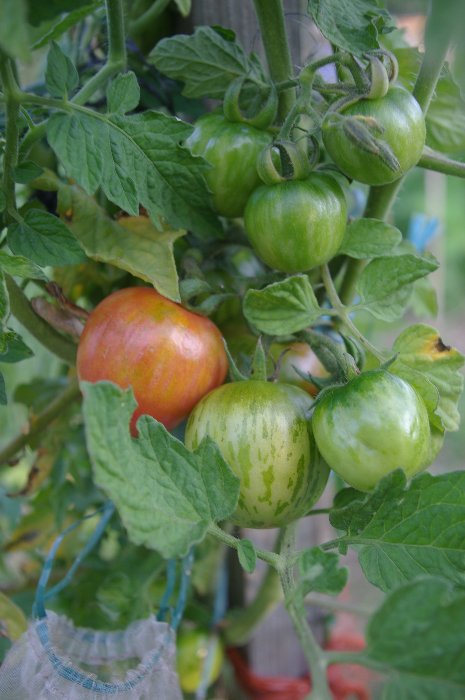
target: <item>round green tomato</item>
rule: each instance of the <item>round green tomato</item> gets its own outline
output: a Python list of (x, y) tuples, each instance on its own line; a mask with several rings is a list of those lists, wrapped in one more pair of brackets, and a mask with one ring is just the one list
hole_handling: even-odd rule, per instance
[(418, 163), (424, 147), (426, 134), (425, 120), (421, 108), (413, 96), (402, 88), (395, 87), (390, 89), (384, 97), (376, 99), (363, 99), (341, 110), (341, 114), (347, 116), (359, 116), (375, 119), (381, 130), (379, 134), (374, 130), (373, 135), (387, 145), (399, 162), (398, 168), (392, 169), (385, 164), (380, 156), (361, 148), (346, 134), (332, 115), (326, 115), (322, 127), (322, 135), (325, 148), (340, 170), (350, 178), (371, 185), (382, 185), (396, 180)]
[(299, 388), (290, 385), (250, 380), (225, 385), (211, 392), (198, 404), (190, 415), (186, 429), (186, 445), (194, 450), (206, 435), (216, 442), (224, 458), (240, 480), (239, 504), (232, 518), (233, 522), (244, 527), (275, 527), (284, 525), (305, 515), (322, 493), (328, 477), (328, 469), (319, 458), (311, 432), (309, 414), (312, 404), (312, 398)]
[(322, 455), (330, 467), (350, 485), (360, 490), (371, 490), (385, 474), (401, 467), (409, 478), (428, 466), (431, 454), (431, 437), (427, 410), (421, 398), (409, 384), (400, 378), (384, 370), (374, 370), (363, 373), (350, 381), (346, 385), (329, 390), (315, 407), (312, 422), (315, 440)]
[(231, 218), (242, 216), (249, 196), (260, 183), (256, 167), (257, 156), (272, 140), (271, 134), (243, 123), (228, 121), (220, 114), (210, 114), (202, 117), (197, 121), (193, 132), (186, 141), (186, 145), (194, 155), (199, 155), (205, 158), (212, 167), (203, 173), (213, 196), (213, 203), (216, 210), (220, 215)]
[(205, 663), (209, 663), (208, 685), (212, 684), (218, 677), (221, 671), (224, 657), (223, 647), (218, 637), (200, 629), (182, 630), (177, 635), (177, 670), (182, 690), (187, 693), (194, 693), (200, 685), (203, 679), (203, 671)]
[(244, 218), (246, 231), (253, 247), (261, 259), (272, 268), (289, 273), (304, 272), (327, 262), (337, 253), (345, 232), (347, 212), (345, 196), (340, 186), (333, 177), (324, 174), (312, 173), (306, 180), (293, 180), (272, 185), (262, 185), (255, 190), (247, 202)]

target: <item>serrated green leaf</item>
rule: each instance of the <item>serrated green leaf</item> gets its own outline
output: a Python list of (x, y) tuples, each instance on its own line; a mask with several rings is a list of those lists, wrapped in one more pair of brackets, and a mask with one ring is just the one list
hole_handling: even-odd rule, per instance
[(463, 635), (465, 620), (465, 594), (457, 595), (445, 581), (437, 578), (425, 578), (401, 588), (391, 594), (371, 619), (366, 632), (367, 646), (361, 656), (385, 667), (389, 679), (383, 689), (382, 700), (461, 700), (465, 695), (465, 673)]
[(192, 127), (180, 120), (152, 111), (130, 116), (113, 115), (109, 116), (86, 111), (73, 114), (52, 114), (48, 124), (48, 138), (50, 144), (63, 164), (67, 174), (92, 195), (100, 185), (108, 198), (126, 212), (135, 216), (139, 214), (139, 203), (144, 206), (158, 227), (164, 218), (174, 228), (186, 228), (205, 235), (221, 235), (222, 231), (218, 218), (210, 208), (210, 194), (202, 175), (207, 165), (202, 159), (194, 157), (179, 144), (192, 132)]
[(158, 230), (147, 217), (123, 217), (116, 221), (110, 218), (104, 209), (100, 207), (94, 199), (75, 186), (62, 186), (59, 191), (58, 210), (67, 220), (68, 226), (82, 245), (87, 255), (93, 259), (112, 264), (152, 284), (163, 295), (175, 301), (180, 301), (177, 272), (173, 252), (173, 246), (176, 239), (185, 234), (186, 231)]
[(410, 307), (415, 315), (416, 317), (430, 319), (436, 317), (438, 313), (438, 302), (436, 289), (430, 279), (426, 278), (422, 278), (413, 283), (413, 290), (410, 302)]
[(26, 345), (21, 337), (15, 331), (7, 330), (0, 333), (0, 362), (5, 363), (15, 363), (31, 357), (34, 355), (33, 351)]
[(192, 35), (180, 35), (160, 40), (149, 58), (161, 72), (185, 83), (183, 94), (188, 97), (208, 97), (222, 99), (231, 81), (243, 76), (255, 82), (263, 82), (263, 71), (255, 56), (247, 57), (240, 45), (234, 41), (229, 41), (212, 27), (198, 27)]
[(426, 145), (440, 152), (455, 155), (462, 154), (465, 150), (465, 99), (461, 96), (459, 88), (448, 72), (438, 81), (435, 92), (426, 116)]
[(15, 255), (22, 256), (41, 266), (58, 266), (77, 263), (85, 261), (86, 257), (76, 238), (61, 220), (48, 212), (37, 209), (29, 209), (21, 223), (13, 223), (8, 229), (8, 245)]
[(47, 58), (47, 64), (45, 74), (45, 84), (48, 91), (52, 96), (60, 98), (65, 98), (78, 86), (79, 78), (76, 68), (70, 58), (66, 55), (55, 41), (52, 41), (50, 49)]
[(257, 555), (255, 547), (253, 543), (248, 539), (244, 538), (239, 541), (238, 549), (237, 550), (239, 561), (243, 569), (248, 573), (253, 573), (256, 567)]
[(303, 597), (312, 592), (317, 592), (332, 595), (338, 595), (342, 590), (347, 582), (348, 574), (348, 569), (339, 567), (339, 555), (334, 553), (326, 552), (318, 547), (313, 547), (303, 551), (300, 555), (298, 561), (299, 576), (298, 593)]
[(353, 54), (360, 55), (369, 50), (379, 48), (378, 36), (392, 30), (393, 24), (389, 13), (380, 7), (376, 0), (333, 0), (329, 3), (325, 0), (309, 0), (307, 12), (328, 41), (341, 49), (346, 50)]
[(419, 257), (409, 254), (386, 257), (380, 257), (371, 261), (364, 269), (359, 278), (357, 288), (362, 298), (361, 306), (376, 317), (386, 321), (392, 321), (401, 317), (405, 310), (412, 292), (412, 283), (437, 269), (438, 265), (437, 261), (431, 256)]
[(435, 575), (443, 577), (458, 588), (465, 589), (465, 472), (451, 472), (437, 477), (426, 473), (415, 477), (407, 487), (403, 471), (397, 470), (380, 481), (375, 491), (367, 495), (351, 490), (344, 505), (337, 501), (330, 515), (332, 526), (347, 532), (346, 543), (359, 547), (359, 561), (368, 580), (386, 592), (424, 575)]
[(9, 297), (4, 276), (4, 275), (0, 268), (0, 324), (7, 319), (10, 309), (9, 301)]
[(353, 258), (360, 259), (364, 259), (375, 258), (388, 255), (402, 240), (402, 233), (395, 227), (377, 219), (361, 218), (350, 223), (347, 228), (344, 239), (338, 253), (347, 255)]
[(30, 55), (29, 42), (29, 32), (27, 23), (28, 7), (26, 0), (2, 0), (0, 3), (0, 48), (12, 57), (24, 60), (28, 60)]
[(29, 21), (34, 25), (50, 20), (66, 12), (71, 12), (88, 4), (88, 0), (47, 0), (47, 2), (37, 2), (33, 0), (29, 4)]
[(7, 638), (13, 641), (17, 640), (26, 630), (28, 625), (26, 617), (22, 610), (9, 598), (4, 593), (0, 592), (0, 627)]
[(5, 382), (4, 378), (1, 372), (0, 373), (0, 405), (7, 405), (7, 398)]
[(39, 38), (35, 42), (32, 48), (35, 50), (48, 44), (53, 40), (59, 39), (65, 32), (93, 12), (103, 4), (99, 1), (90, 3), (71, 11), (54, 23), (50, 28), (47, 23), (45, 33)]
[(124, 114), (133, 110), (138, 106), (140, 99), (140, 90), (136, 75), (131, 71), (123, 74), (119, 74), (110, 84), (107, 90), (108, 113)]
[(32, 161), (24, 161), (15, 168), (14, 175), (15, 182), (22, 184), (27, 184), (39, 176), (40, 176), (43, 171), (42, 168)]
[(187, 17), (190, 13), (191, 9), (192, 0), (174, 0), (175, 3), (180, 13), (183, 17)]
[(48, 281), (48, 277), (40, 267), (26, 257), (11, 255), (3, 251), (0, 251), (0, 268), (9, 275), (29, 279), (38, 279)]
[(437, 330), (425, 324), (416, 324), (409, 327), (398, 336), (393, 346), (393, 351), (399, 353), (398, 358), (389, 370), (395, 373), (398, 367), (404, 365), (422, 373), (437, 389), (439, 393), (439, 400), (435, 413), (440, 419), (445, 430), (452, 431), (459, 429), (460, 417), (457, 407), (460, 396), (463, 390), (464, 379), (460, 371), (465, 362), (465, 357), (458, 350), (444, 344)]
[(288, 278), (283, 281), (271, 284), (261, 290), (249, 290), (244, 297), (243, 306), (244, 315), (249, 322), (260, 331), (272, 335), (285, 335), (297, 332), (312, 324), (322, 313), (308, 278), (303, 275), (297, 275)]
[(185, 555), (192, 544), (203, 540), (210, 524), (227, 518), (236, 508), (239, 491), (239, 481), (230, 469), (211, 440), (204, 440), (195, 453), (191, 453), (159, 423), (149, 416), (142, 416), (138, 422), (139, 438), (130, 437), (129, 422), (136, 405), (131, 389), (124, 391), (107, 381), (95, 384), (82, 383), (87, 444), (93, 465), (95, 482), (106, 491), (115, 504), (132, 541), (156, 550), (166, 558)]

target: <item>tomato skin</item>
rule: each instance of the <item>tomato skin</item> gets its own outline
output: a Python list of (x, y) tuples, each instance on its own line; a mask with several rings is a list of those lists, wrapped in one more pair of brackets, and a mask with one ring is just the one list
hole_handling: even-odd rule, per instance
[(224, 458), (241, 481), (239, 505), (231, 520), (240, 526), (261, 528), (282, 526), (305, 515), (322, 493), (328, 477), (328, 469), (317, 457), (309, 420), (309, 412), (313, 402), (310, 396), (296, 387), (284, 384), (250, 380), (225, 385), (211, 392), (196, 406), (187, 423), (185, 439), (187, 447), (194, 450), (206, 435), (210, 436), (217, 444)]
[(327, 262), (337, 253), (343, 238), (346, 226), (347, 208), (343, 191), (334, 178), (325, 174), (312, 173), (306, 180), (293, 180), (272, 185), (262, 185), (254, 191), (248, 201), (244, 216), (245, 228), (250, 241), (258, 256), (271, 268), (288, 273), (304, 272)]
[(209, 114), (201, 117), (196, 123), (194, 131), (184, 143), (194, 155), (201, 155), (213, 166), (204, 172), (204, 176), (213, 195), (213, 203), (216, 210), (220, 215), (231, 218), (242, 216), (249, 196), (260, 183), (256, 167), (257, 156), (272, 140), (271, 134), (243, 123), (228, 121), (220, 114)]
[(136, 434), (135, 424), (140, 414), (149, 414), (171, 429), (181, 422), (204, 395), (224, 381), (228, 370), (228, 363), (220, 332), (210, 320), (187, 310), (148, 287), (133, 287), (118, 291), (105, 298), (91, 313), (79, 342), (77, 358), (78, 379), (93, 382), (109, 380), (124, 388), (132, 386), (138, 406), (131, 420), (131, 433)]
[(325, 148), (340, 170), (350, 178), (369, 185), (382, 185), (396, 180), (418, 163), (424, 147), (426, 134), (425, 120), (421, 108), (413, 96), (402, 88), (394, 87), (381, 99), (363, 99), (341, 110), (341, 114), (348, 116), (360, 115), (376, 119), (384, 132), (376, 135), (377, 138), (390, 146), (399, 163), (399, 167), (392, 171), (379, 156), (358, 147), (332, 120), (330, 114), (325, 117), (322, 127), (322, 135)]
[(210, 669), (208, 686), (212, 684), (218, 677), (221, 671), (224, 658), (224, 653), (222, 645), (218, 637), (211, 635), (208, 631), (201, 629), (181, 629), (177, 636), (177, 661), (176, 665), (181, 687), (184, 692), (193, 693), (198, 689), (202, 680), (203, 667), (209, 653), (210, 645), (212, 645), (212, 651), (210, 652), (213, 656)]
[(307, 343), (299, 342), (289, 344), (273, 343), (270, 348), (270, 353), (275, 361), (280, 363), (279, 370), (277, 376), (277, 381), (295, 385), (299, 387), (313, 396), (317, 395), (319, 390), (313, 383), (305, 380), (297, 373), (295, 367), (304, 373), (308, 373), (318, 378), (325, 378), (329, 376), (328, 372), (324, 367), (314, 352)]
[(430, 457), (431, 437), (427, 410), (422, 400), (408, 383), (385, 370), (373, 370), (361, 374), (343, 386), (334, 388), (324, 395), (316, 406), (312, 418), (312, 424), (316, 443), (327, 464), (351, 486), (363, 491), (372, 489), (384, 475), (401, 467), (410, 478), (427, 466)]

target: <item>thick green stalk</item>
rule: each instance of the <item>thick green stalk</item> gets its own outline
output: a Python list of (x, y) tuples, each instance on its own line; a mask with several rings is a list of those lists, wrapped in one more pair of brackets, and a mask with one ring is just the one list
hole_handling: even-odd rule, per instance
[[(428, 19), (425, 31), (425, 51), (420, 69), (413, 91), (413, 95), (417, 100), (426, 115), (427, 111), (443, 66), (452, 36), (456, 28), (456, 14), (453, 7), (458, 7), (459, 0), (454, 0), (449, 6), (442, 0), (433, 0), (431, 12)], [(402, 178), (394, 182), (386, 185), (370, 188), (367, 204), (363, 216), (382, 220), (386, 218), (404, 179)], [(356, 282), (365, 263), (357, 260), (349, 260), (340, 290), (340, 298), (344, 304), (350, 304), (355, 293)]]
[(79, 386), (77, 380), (72, 380), (67, 388), (59, 395), (40, 413), (31, 419), (26, 430), (22, 431), (0, 451), (0, 466), (2, 466), (16, 455), (38, 435), (47, 428), (52, 421), (61, 415), (68, 405), (79, 398), (80, 394)]
[(147, 26), (154, 22), (164, 11), (168, 6), (171, 0), (155, 0), (151, 6), (141, 15), (135, 19), (130, 24), (130, 34), (137, 34), (146, 29)]
[[(271, 79), (277, 83), (287, 81), (293, 77), (292, 61), (285, 26), (282, 0), (254, 0), (254, 5), (261, 32)], [(281, 92), (279, 96), (279, 104), (278, 117), (283, 121), (295, 102), (295, 89), (291, 87)]]
[(13, 220), (16, 209), (14, 170), (18, 162), (19, 124), (20, 106), (19, 97), (20, 93), (14, 75), (12, 61), (6, 57), (0, 57), (0, 74), (3, 86), (6, 105), (6, 116), (5, 147), (3, 161), (3, 187), (6, 203), (6, 217), (8, 221)]
[(418, 164), (419, 167), (442, 173), (451, 176), (465, 178), (465, 162), (456, 161), (446, 157), (446, 156), (427, 147), (425, 147), (423, 154)]
[(10, 276), (5, 275), (6, 284), (9, 296), (11, 311), (17, 319), (42, 345), (69, 365), (74, 365), (76, 360), (76, 345), (56, 331), (45, 321), (35, 313), (28, 299)]

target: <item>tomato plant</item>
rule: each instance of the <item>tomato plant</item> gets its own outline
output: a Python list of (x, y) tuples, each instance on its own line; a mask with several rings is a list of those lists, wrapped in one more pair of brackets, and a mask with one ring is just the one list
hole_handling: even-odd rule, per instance
[(328, 175), (316, 173), (303, 180), (294, 180), (271, 185), (262, 185), (255, 190), (248, 200), (244, 216), (246, 230), (253, 247), (261, 259), (272, 268), (286, 272), (303, 272), (327, 262), (336, 254), (342, 241), (346, 224), (346, 203), (342, 189), (336, 181)]
[[(371, 185), (383, 185), (398, 179), (419, 162), (424, 147), (426, 132), (425, 120), (419, 104), (410, 93), (400, 87), (392, 87), (385, 96), (377, 99), (361, 99), (341, 109), (340, 113), (328, 113), (323, 123), (322, 130), (323, 141), (328, 153), (343, 173), (352, 179)], [(380, 144), (371, 146), (355, 141), (353, 136), (344, 129), (344, 122), (339, 119), (341, 115), (346, 118), (351, 117), (362, 127), (367, 129), (379, 138)], [(385, 154), (383, 158), (383, 147), (388, 149), (388, 155), (393, 159), (389, 164)]]
[(313, 402), (307, 394), (294, 386), (258, 381), (246, 381), (225, 385), (207, 395), (195, 408), (189, 418), (186, 430), (186, 445), (194, 450), (206, 435), (212, 438), (218, 445), (225, 459), (240, 479), (241, 485), (238, 508), (232, 517), (237, 524), (248, 527), (276, 527), (293, 521), (307, 513), (321, 494), (326, 482), (328, 473), (325, 465), (318, 460), (309, 425), (309, 412)]
[(214, 207), (219, 214), (228, 217), (242, 217), (249, 196), (260, 183), (256, 167), (256, 159), (261, 150), (272, 141), (271, 133), (243, 123), (230, 121), (218, 114), (210, 114), (200, 118), (195, 125), (195, 129), (185, 143), (193, 154), (202, 155), (211, 167), (205, 171), (204, 176), (213, 195)]
[(90, 315), (80, 340), (77, 357), (77, 368), (80, 379), (92, 382), (109, 380), (124, 388), (132, 386), (138, 405), (131, 422), (133, 433), (138, 416), (144, 413), (153, 416), (171, 430), (183, 419), (206, 393), (223, 382), (227, 371), (227, 361), (220, 332), (209, 319), (190, 312), (149, 288), (134, 287), (115, 292), (100, 303)]
[(363, 373), (343, 386), (328, 390), (316, 407), (312, 420), (313, 429), (318, 447), (331, 468), (353, 487), (362, 490), (372, 489), (382, 477), (397, 468), (402, 468), (410, 478), (427, 466), (430, 454), (430, 430), (428, 416), (424, 403), (408, 383), (384, 370), (375, 370)]

